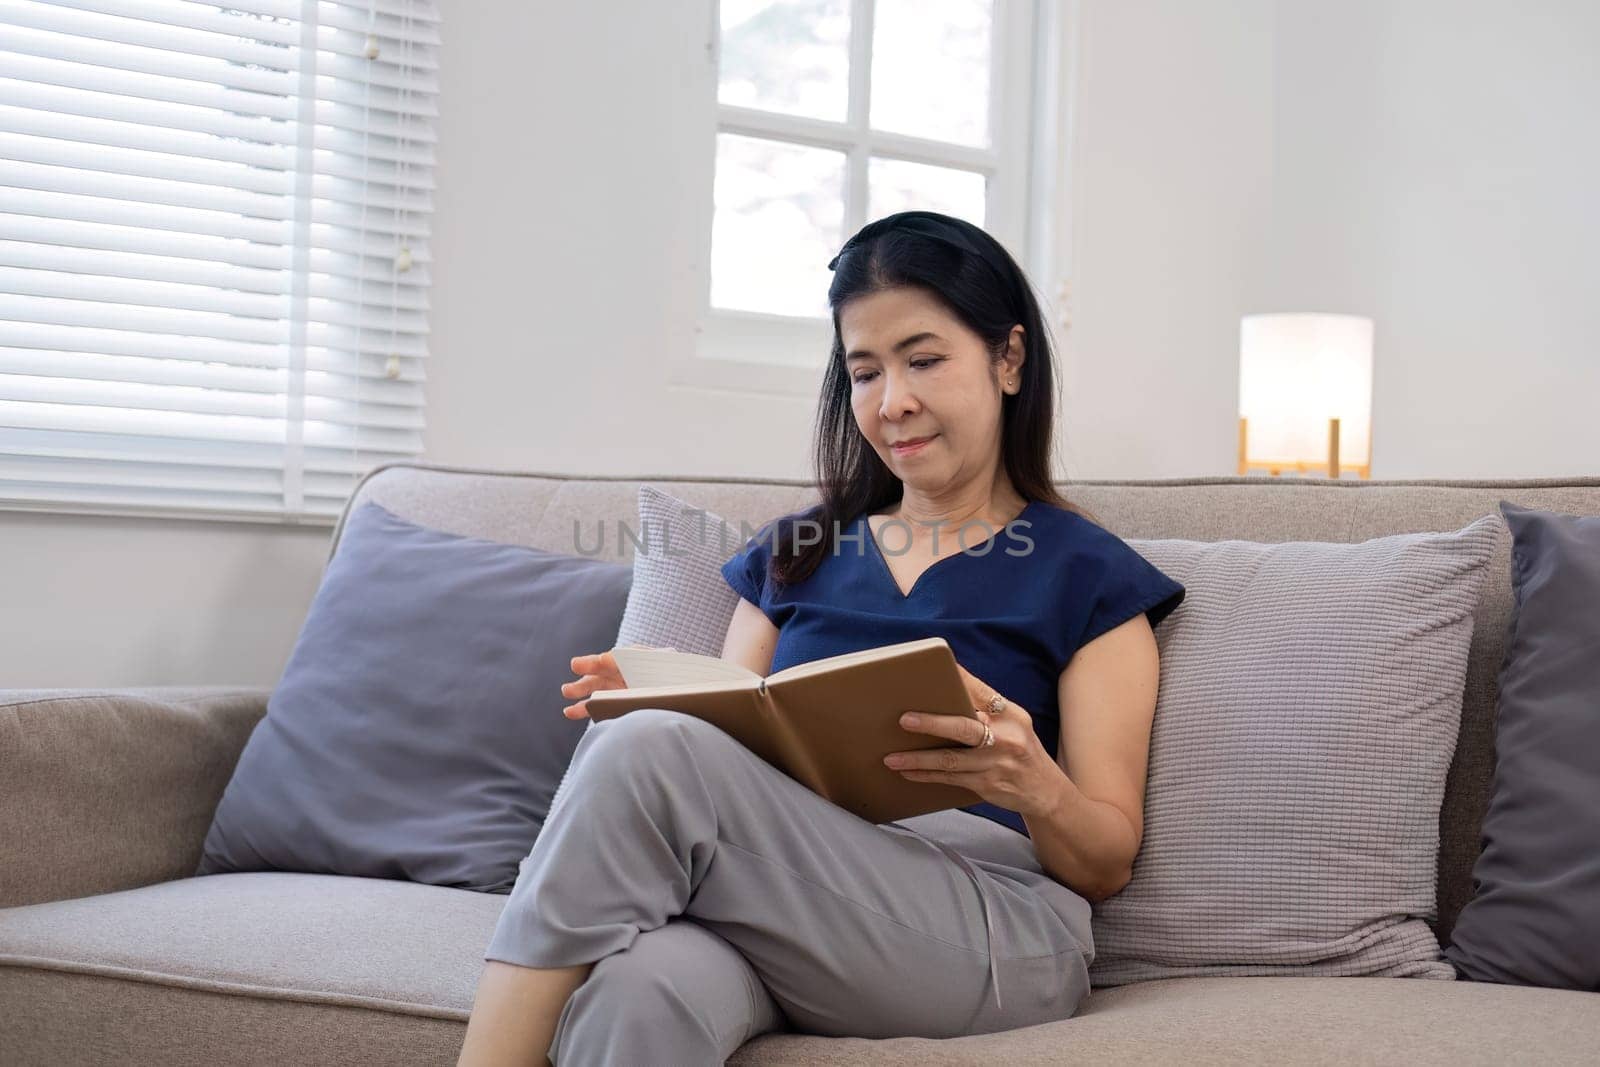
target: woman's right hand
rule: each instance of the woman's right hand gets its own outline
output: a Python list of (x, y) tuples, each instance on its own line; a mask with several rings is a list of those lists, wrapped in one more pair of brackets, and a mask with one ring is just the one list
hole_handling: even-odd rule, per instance
[[(565, 683), (561, 687), (562, 696), (578, 701), (563, 708), (563, 715), (569, 719), (588, 718), (587, 698), (596, 691), (628, 688), (611, 650), (599, 653), (571, 657), (570, 668), (581, 677), (574, 681)], [(662, 651), (676, 651), (669, 647)], [(626, 647), (650, 647), (640, 645)]]
[(588, 718), (587, 697), (596, 691), (627, 688), (611, 650), (599, 653), (574, 656), (570, 662), (571, 671), (581, 676), (576, 680), (561, 684), (562, 696), (577, 702), (563, 708), (562, 714), (569, 719)]

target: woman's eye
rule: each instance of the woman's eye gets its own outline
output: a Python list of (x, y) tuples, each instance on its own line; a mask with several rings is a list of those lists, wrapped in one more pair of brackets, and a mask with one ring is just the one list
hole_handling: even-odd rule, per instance
[[(943, 357), (926, 357), (917, 359), (911, 361), (910, 366), (918, 368), (932, 365), (942, 361)], [(853, 384), (864, 384), (869, 382), (877, 376), (877, 372), (865, 372), (856, 376), (852, 380)]]

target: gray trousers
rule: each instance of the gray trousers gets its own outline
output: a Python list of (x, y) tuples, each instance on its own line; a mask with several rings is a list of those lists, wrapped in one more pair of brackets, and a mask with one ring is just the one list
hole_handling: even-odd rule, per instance
[[(549, 1056), (554, 1064), (721, 1064), (746, 1040), (775, 1029), (855, 1037), (952, 1036), (992, 1032), (1072, 1017), (1088, 993), (1093, 949), (1088, 901), (1042, 872), (1028, 838), (981, 816), (952, 809), (878, 826), (826, 801), (703, 720), (664, 709), (642, 709), (586, 728), (534, 847), (525, 859), (485, 953), (485, 959), (540, 968), (596, 964), (560, 1014)], [(991, 958), (1004, 1003), (991, 990)], [(954, 863), (936, 841), (965, 859)]]

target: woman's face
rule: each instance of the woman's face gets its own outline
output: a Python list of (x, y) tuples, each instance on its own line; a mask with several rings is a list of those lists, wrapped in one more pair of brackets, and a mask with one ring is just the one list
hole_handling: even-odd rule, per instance
[[(991, 476), (999, 460), (1002, 393), (1017, 391), (1003, 382), (1020, 379), (1023, 327), (1014, 326), (1004, 362), (993, 362), (981, 339), (924, 289), (905, 287), (882, 290), (849, 300), (840, 311), (839, 326), (854, 415), (860, 431), (888, 467), (908, 487), (933, 494), (971, 478)], [(898, 445), (923, 439), (927, 442), (908, 449)]]

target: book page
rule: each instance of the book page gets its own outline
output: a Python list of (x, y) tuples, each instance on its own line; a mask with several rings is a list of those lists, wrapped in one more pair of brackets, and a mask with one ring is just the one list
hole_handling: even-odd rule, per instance
[(811, 661), (796, 665), (768, 676), (769, 684), (846, 668), (864, 662), (874, 662), (921, 650), (932, 645), (946, 645), (945, 639), (934, 637), (872, 648)]
[(600, 719), (595, 709), (602, 704), (608, 707), (641, 706), (657, 700), (669, 702), (661, 706), (670, 706), (670, 702), (678, 698), (724, 697), (730, 694), (756, 693), (759, 678), (754, 682), (748, 679), (710, 682), (703, 681), (672, 685), (656, 685), (597, 691), (588, 698), (592, 716)]
[(740, 665), (715, 657), (664, 649), (627, 646), (611, 649), (626, 685), (631, 689), (653, 687), (759, 681), (761, 676)]

